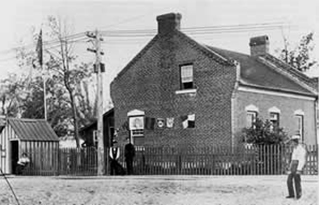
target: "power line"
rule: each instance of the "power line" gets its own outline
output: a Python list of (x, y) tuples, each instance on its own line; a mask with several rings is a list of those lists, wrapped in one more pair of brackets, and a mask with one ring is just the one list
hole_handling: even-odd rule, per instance
[[(18, 50), (18, 47), (11, 49), (11, 52), (5, 51), (1, 51), (3, 52), (7, 52), (6, 54), (14, 55), (14, 56), (2, 59), (0, 59), (0, 62), (3, 62), (12, 60), (17, 58), (15, 53)], [(88, 38), (84, 36), (67, 42), (73, 43), (77, 43), (81, 42), (83, 43), (87, 43), (87, 41), (84, 41)], [(55, 44), (57, 43), (51, 44), (46, 43), (47, 46), (50, 45), (52, 46), (44, 48), (46, 49), (44, 50), (49, 50), (57, 48), (61, 47), (60, 46), (60, 44)], [(26, 46), (21, 46), (19, 48), (22, 49), (30, 50), (28, 49), (34, 49), (35, 46), (33, 44), (32, 47), (29, 45)]]
[[(200, 28), (202, 29), (188, 28), (182, 29), (180, 30), (186, 33), (194, 33), (199, 34), (203, 33), (205, 34), (225, 32), (225, 33), (230, 32), (255, 31), (253, 30), (271, 30), (278, 29), (284, 27), (284, 25), (275, 25), (271, 26), (260, 26), (248, 27), (240, 28), (242, 27), (234, 28), (220, 28), (204, 27)], [(128, 30), (108, 31), (102, 31), (104, 35), (106, 35), (109, 37), (141, 37), (148, 36), (156, 34), (157, 31), (154, 29), (150, 30)]]
[[(63, 37), (59, 38), (61, 39), (56, 39), (48, 41), (43, 41), (43, 46), (55, 44), (59, 44), (62, 41), (67, 41), (72, 39), (76, 39), (80, 37), (86, 37), (85, 34), (85, 32), (81, 32), (81, 33), (74, 34)], [(14, 47), (10, 49), (6, 50), (0, 51), (0, 54), (6, 53), (19, 50), (20, 49), (31, 49), (35, 48), (35, 44), (33, 43), (31, 44), (29, 44), (21, 46)]]
[[(284, 22), (272, 22), (268, 23), (243, 24), (235, 25), (221, 25), (217, 26), (197, 27), (191, 27), (182, 29), (180, 30), (190, 35), (204, 35), (225, 33), (235, 33), (255, 31), (259, 31), (280, 29), (289, 26), (290, 30), (292, 26), (284, 24)], [(133, 38), (150, 37), (156, 35), (157, 29), (142, 29), (138, 30), (109, 30), (101, 31), (101, 34), (108, 36), (108, 38), (119, 38), (123, 37), (128, 38)], [(86, 38), (86, 32), (81, 32), (75, 34), (69, 35), (61, 38), (43, 42), (43, 46), (50, 46), (50, 48), (56, 47), (60, 46), (61, 41), (67, 41), (73, 43), (84, 43)], [(8, 50), (0, 51), (0, 54), (6, 53), (15, 52), (20, 49), (32, 49), (36, 46), (33, 44), (27, 44), (29, 45), (20, 46), (9, 49)]]
[[(231, 29), (235, 30), (240, 29), (247, 29), (262, 28), (275, 27), (277, 28), (290, 26), (292, 25), (286, 24), (283, 22), (272, 22), (270, 23), (262, 23), (248, 24), (228, 25), (209, 26), (201, 27), (195, 27), (183, 28), (180, 30), (185, 31), (198, 31), (217, 30), (227, 30)], [(158, 30), (154, 29), (141, 29), (137, 30), (106, 30), (102, 31), (103, 33), (108, 34), (113, 34), (122, 33), (120, 34), (126, 33), (124, 34), (131, 33), (154, 33)]]

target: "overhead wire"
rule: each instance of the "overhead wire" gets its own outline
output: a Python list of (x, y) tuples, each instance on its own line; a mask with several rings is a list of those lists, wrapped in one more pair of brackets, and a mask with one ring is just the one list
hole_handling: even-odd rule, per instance
[[(58, 44), (62, 41), (67, 41), (71, 39), (76, 39), (80, 37), (86, 37), (86, 32), (81, 32), (79, 33), (78, 33), (66, 36), (59, 39), (55, 39), (48, 41), (43, 41), (43, 46), (47, 45)], [(6, 50), (0, 51), (0, 54), (12, 52), (14, 52), (20, 49), (33, 49), (35, 47), (35, 43), (31, 43), (26, 45), (14, 47)]]
[[(189, 35), (201, 35), (224, 34), (239, 33), (248, 32), (270, 30), (283, 29), (283, 27), (289, 26), (289, 30), (295, 26), (285, 24), (284, 22), (267, 22), (265, 23), (246, 24), (232, 25), (220, 25), (216, 26), (194, 27), (184, 28), (180, 30)], [(132, 40), (135, 43), (138, 38), (147, 37), (151, 37), (156, 35), (157, 29), (134, 29), (132, 30), (104, 30), (100, 31), (101, 34), (107, 36), (108, 40), (106, 43), (120, 42), (128, 42)], [(53, 49), (60, 46), (61, 41), (67, 41), (70, 43), (85, 43), (90, 39), (86, 36), (86, 32), (82, 32), (74, 34), (55, 39), (48, 41), (43, 41), (43, 46), (47, 49)], [(15, 52), (20, 49), (34, 49), (35, 43), (16, 47), (4, 51), (0, 51), (0, 55), (6, 53), (4, 54), (9, 54)], [(9, 60), (12, 58), (0, 59), (0, 62)], [(126, 38), (125, 40), (120, 38)], [(117, 38), (122, 40), (115, 39)]]
[[(8, 50), (0, 52), (0, 53), (5, 52), (7, 52), (7, 54), (15, 55), (14, 56), (2, 59), (0, 59), (0, 62), (9, 61), (13, 59), (16, 59), (16, 51), (19, 49), (27, 49), (25, 50), (34, 49), (35, 51), (35, 45), (25, 45), (27, 46), (23, 46), (12, 48), (14, 52), (9, 52), (8, 54)], [(60, 45), (59, 42), (56, 40), (52, 41), (44, 41), (43, 46), (45, 50), (49, 50), (54, 49), (61, 46)], [(85, 42), (84, 40), (88, 38), (85, 36), (74, 35), (75, 38), (73, 40), (69, 41), (66, 39), (71, 39), (68, 35), (68, 38), (63, 38), (63, 41), (67, 41), (71, 43), (77, 43), (82, 41)], [(78, 36), (80, 37), (77, 37)], [(47, 47), (48, 46), (50, 47)]]

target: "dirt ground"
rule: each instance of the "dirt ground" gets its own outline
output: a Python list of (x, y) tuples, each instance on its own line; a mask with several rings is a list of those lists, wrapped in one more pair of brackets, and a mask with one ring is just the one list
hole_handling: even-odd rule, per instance
[[(21, 205), (34, 205), (38, 204), (49, 205), (135, 205), (148, 205), (222, 205), (261, 205), (265, 204), (278, 205), (295, 205), (293, 204), (313, 205), (318, 204), (318, 176), (302, 176), (302, 182), (303, 194), (302, 198), (298, 200), (292, 199), (284, 199), (287, 194), (286, 181), (286, 175), (280, 176), (127, 176), (85, 177), (69, 177), (65, 176), (51, 177), (7, 176)], [(0, 176), (0, 205), (13, 204), (18, 204), (15, 199), (8, 185), (2, 176)]]

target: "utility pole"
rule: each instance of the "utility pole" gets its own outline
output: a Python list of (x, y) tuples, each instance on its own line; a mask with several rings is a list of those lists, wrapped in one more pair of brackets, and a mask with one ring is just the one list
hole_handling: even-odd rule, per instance
[[(95, 53), (96, 57), (95, 65), (94, 68), (94, 72), (97, 73), (97, 100), (98, 104), (97, 111), (97, 127), (98, 149), (98, 171), (96, 175), (101, 176), (105, 174), (105, 159), (104, 148), (103, 127), (103, 111), (104, 113), (103, 106), (103, 78), (104, 66), (101, 62), (101, 55), (103, 55), (103, 52), (101, 50), (101, 41), (103, 40), (100, 35), (97, 29), (94, 33), (89, 32), (88, 31), (87, 36), (95, 39), (94, 44), (95, 49), (92, 49), (88, 48), (87, 50)], [(108, 161), (108, 157), (106, 157), (107, 159), (107, 165), (109, 165)]]
[(41, 29), (39, 34), (36, 47), (36, 51), (38, 59), (38, 61), (40, 65), (42, 74), (43, 86), (43, 91), (44, 97), (43, 95), (44, 109), (44, 117), (46, 121), (47, 119), (47, 110), (46, 93), (46, 73), (43, 64), (43, 44), (42, 33), (42, 29)]
[(317, 101), (316, 116), (316, 129), (317, 127), (316, 131), (317, 139), (316, 143), (318, 144), (319, 142), (319, 75), (317, 81), (317, 90), (318, 88), (317, 93)]
[(43, 91), (44, 95), (43, 99), (44, 103), (44, 118), (47, 122), (47, 109), (46, 94), (46, 78), (45, 74), (46, 75), (43, 65), (41, 65), (42, 67), (42, 73), (43, 87)]

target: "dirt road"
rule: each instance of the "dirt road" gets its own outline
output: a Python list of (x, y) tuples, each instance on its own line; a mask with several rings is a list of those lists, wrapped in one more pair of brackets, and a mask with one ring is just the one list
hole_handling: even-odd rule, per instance
[[(261, 205), (265, 204), (274, 205), (291, 205), (295, 204), (314, 205), (318, 204), (318, 176), (302, 176), (303, 197), (299, 200), (289, 199), (284, 199), (287, 194), (286, 181), (286, 176), (280, 176), (129, 176), (113, 177), (109, 176), (105, 177), (68, 177), (64, 176), (56, 177), (44, 177), (8, 176), (8, 179), (13, 187), (21, 205), (34, 205), (38, 204), (49, 205), (135, 205), (160, 205), (238, 205)], [(0, 205), (17, 204), (8, 186), (2, 176), (0, 179)]]

